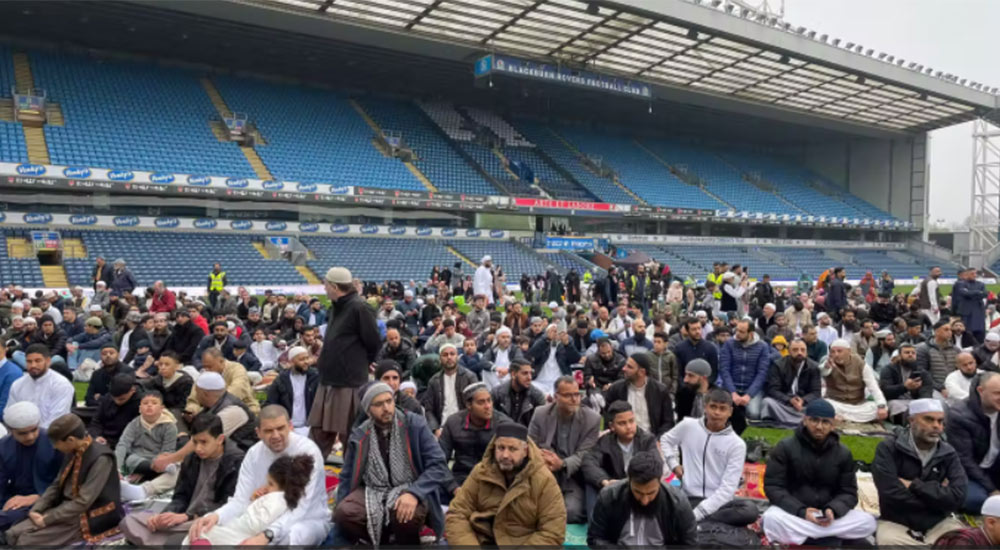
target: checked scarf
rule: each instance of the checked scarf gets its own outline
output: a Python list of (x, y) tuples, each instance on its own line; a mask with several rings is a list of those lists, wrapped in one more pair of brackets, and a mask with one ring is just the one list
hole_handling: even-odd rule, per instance
[(363, 477), (365, 488), (365, 499), (367, 518), (367, 528), (373, 547), (378, 548), (383, 527), (388, 525), (396, 500), (417, 477), (409, 460), (405, 432), (405, 415), (397, 408), (391, 425), (389, 438), (389, 458), (390, 468), (387, 472), (381, 453), (379, 437), (374, 432), (379, 429), (370, 418), (364, 422), (363, 429), (372, 433), (367, 459), (367, 465)]

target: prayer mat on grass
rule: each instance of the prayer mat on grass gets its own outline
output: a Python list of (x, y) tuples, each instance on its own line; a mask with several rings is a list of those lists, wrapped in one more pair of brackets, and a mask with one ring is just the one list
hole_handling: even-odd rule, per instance
[(587, 546), (587, 534), (588, 524), (567, 524), (564, 546)]

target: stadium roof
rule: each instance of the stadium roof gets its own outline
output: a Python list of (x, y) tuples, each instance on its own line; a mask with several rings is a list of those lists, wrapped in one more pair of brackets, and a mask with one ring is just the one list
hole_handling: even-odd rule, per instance
[(379, 28), (490, 52), (494, 51), (545, 61), (553, 61), (650, 82), (671, 89), (679, 89), (894, 131), (920, 132), (948, 126), (983, 116), (998, 121), (999, 96), (926, 73), (876, 59), (853, 51), (802, 36), (801, 28), (793, 30), (762, 17), (763, 23), (683, 0), (344, 0), (245, 0), (241, 2), (323, 17), (343, 23)]

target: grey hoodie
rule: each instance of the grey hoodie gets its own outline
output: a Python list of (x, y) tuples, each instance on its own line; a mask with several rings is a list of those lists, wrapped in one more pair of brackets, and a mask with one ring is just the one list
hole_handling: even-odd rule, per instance
[(150, 425), (143, 420), (141, 415), (133, 419), (126, 427), (119, 440), (115, 449), (116, 461), (123, 473), (127, 475), (133, 472), (141, 463), (150, 461), (160, 454), (175, 452), (178, 433), (175, 417), (165, 408), (157, 421)]

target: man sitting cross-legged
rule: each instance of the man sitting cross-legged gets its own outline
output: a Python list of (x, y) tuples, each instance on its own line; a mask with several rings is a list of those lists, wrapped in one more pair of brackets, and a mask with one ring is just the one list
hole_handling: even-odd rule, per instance
[(854, 508), (858, 501), (854, 462), (850, 450), (839, 441), (839, 437), (835, 432), (835, 408), (823, 398), (810, 403), (805, 409), (803, 423), (792, 435), (779, 442), (770, 453), (765, 471), (764, 488), (771, 505), (763, 515), (763, 529), (769, 540), (776, 543), (801, 545), (808, 542), (820, 544), (836, 539), (856, 540), (866, 538), (876, 531), (875, 517)]
[(391, 544), (419, 545), (421, 528), (426, 524), (440, 537), (445, 530), (438, 491), (444, 490), (452, 478), (443, 451), (422, 416), (396, 409), (393, 390), (389, 385), (379, 382), (370, 386), (362, 398), (362, 406), (369, 418), (352, 431), (345, 454), (337, 492), (337, 506), (334, 513), (335, 530), (334, 545), (357, 544), (363, 541), (376, 547)]

